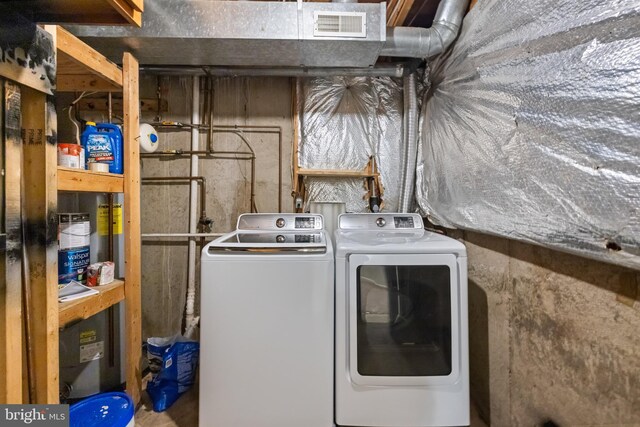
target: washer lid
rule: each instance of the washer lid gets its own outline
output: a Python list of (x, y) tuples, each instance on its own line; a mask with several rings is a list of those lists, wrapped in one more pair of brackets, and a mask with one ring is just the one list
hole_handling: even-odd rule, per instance
[(324, 253), (328, 250), (324, 232), (311, 230), (307, 232), (290, 232), (286, 231), (280, 232), (265, 232), (237, 231), (224, 236), (210, 243), (208, 249), (209, 253), (239, 252), (254, 253), (285, 253), (289, 252), (310, 253)]

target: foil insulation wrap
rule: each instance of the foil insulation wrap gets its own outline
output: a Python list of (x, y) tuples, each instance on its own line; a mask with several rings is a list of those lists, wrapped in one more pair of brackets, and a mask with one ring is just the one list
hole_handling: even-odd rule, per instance
[[(402, 80), (385, 77), (332, 77), (300, 79), (298, 93), (298, 106), (301, 134), (298, 157), (299, 167), (307, 169), (340, 170), (363, 170), (367, 165), (370, 156), (374, 156), (380, 173), (383, 190), (383, 210), (392, 212), (397, 210), (401, 182), (400, 155), (403, 139), (403, 109)], [(348, 212), (368, 212), (367, 192), (363, 179), (305, 177), (306, 192), (305, 211), (310, 201), (337, 201), (346, 202)]]
[(432, 87), (430, 95), (422, 109), (421, 148), (422, 160), (418, 165), (417, 198), (421, 211), (436, 224), (474, 230), (537, 244), (638, 269), (640, 260), (640, 0), (543, 0), (535, 2), (508, 0), (483, 0), (465, 17), (461, 33), (453, 48), (430, 64)]

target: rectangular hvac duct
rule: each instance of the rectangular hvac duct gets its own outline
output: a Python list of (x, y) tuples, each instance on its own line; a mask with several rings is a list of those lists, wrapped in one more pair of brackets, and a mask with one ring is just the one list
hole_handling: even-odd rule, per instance
[(133, 53), (142, 65), (157, 65), (268, 67), (369, 67), (375, 64), (386, 38), (386, 3), (344, 3), (172, 0), (154, 0), (145, 3), (142, 28), (115, 26), (68, 26), (69, 30), (115, 62), (119, 62), (125, 50)]

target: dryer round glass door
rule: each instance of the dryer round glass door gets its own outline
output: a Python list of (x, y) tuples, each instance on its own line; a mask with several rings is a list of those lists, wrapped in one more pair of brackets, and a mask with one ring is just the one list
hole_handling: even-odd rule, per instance
[(353, 382), (363, 385), (405, 385), (448, 384), (456, 382), (459, 371), (459, 341), (458, 278), (456, 257), (452, 255), (350, 255), (349, 260), (349, 351), (350, 375)]

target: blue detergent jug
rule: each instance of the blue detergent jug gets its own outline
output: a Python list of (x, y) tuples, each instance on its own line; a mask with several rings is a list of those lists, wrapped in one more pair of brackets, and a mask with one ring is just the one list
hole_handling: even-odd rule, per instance
[(85, 168), (88, 169), (88, 163), (93, 162), (109, 164), (109, 173), (123, 174), (123, 139), (121, 130), (118, 126), (110, 123), (103, 123), (87, 122), (86, 126), (81, 138), (82, 145), (85, 150), (85, 159), (86, 163)]

